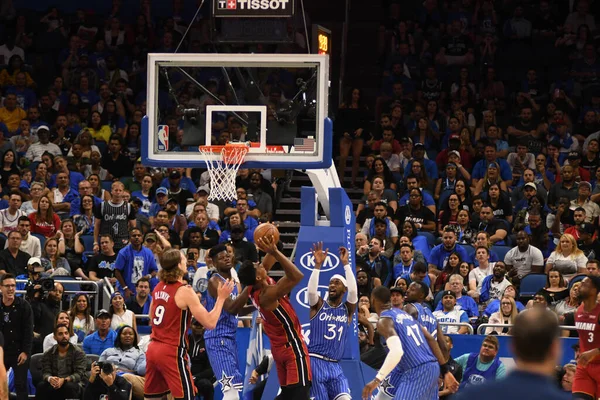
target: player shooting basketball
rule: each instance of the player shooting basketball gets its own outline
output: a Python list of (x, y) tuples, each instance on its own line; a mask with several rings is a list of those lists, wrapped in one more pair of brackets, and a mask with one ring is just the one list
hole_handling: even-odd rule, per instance
[(238, 273), (240, 281), (243, 285), (251, 286), (250, 295), (254, 305), (260, 312), (263, 319), (264, 330), (270, 340), (282, 393), (276, 399), (297, 400), (308, 400), (311, 383), (311, 373), (307, 347), (303, 339), (299, 320), (292, 306), (288, 296), (289, 292), (303, 279), (303, 273), (283, 254), (278, 249), (272, 235), (255, 238), (258, 246), (280, 264), (285, 274), (277, 283), (267, 275), (269, 266), (264, 264), (244, 262)]

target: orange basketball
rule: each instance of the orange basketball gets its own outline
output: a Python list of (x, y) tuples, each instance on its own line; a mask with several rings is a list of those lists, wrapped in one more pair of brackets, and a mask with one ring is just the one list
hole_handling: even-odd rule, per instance
[(259, 240), (257, 239), (267, 236), (272, 235), (275, 243), (279, 242), (280, 234), (276, 226), (270, 223), (261, 223), (254, 231), (254, 240), (257, 245), (259, 245)]

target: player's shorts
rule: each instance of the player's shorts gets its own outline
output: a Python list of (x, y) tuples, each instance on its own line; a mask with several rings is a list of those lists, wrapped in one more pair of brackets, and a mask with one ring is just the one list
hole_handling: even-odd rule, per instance
[(434, 362), (430, 362), (405, 371), (401, 374), (394, 371), (387, 376), (379, 387), (380, 392), (375, 399), (379, 400), (383, 399), (406, 400), (416, 399), (425, 400), (436, 400), (439, 398), (438, 391), (439, 393), (438, 379), (440, 375), (440, 369), (438, 363)]
[(302, 386), (309, 387), (311, 383), (311, 376), (310, 361), (306, 347), (303, 341), (300, 347), (290, 342), (283, 346), (272, 347), (272, 354), (276, 365), (280, 387), (289, 386)]
[(239, 369), (237, 350), (237, 345), (236, 341), (229, 338), (211, 338), (205, 340), (207, 354), (212, 368), (223, 393), (233, 389), (241, 392), (243, 386), (243, 379)]
[(195, 396), (196, 391), (189, 365), (186, 348), (168, 345), (157, 341), (152, 341), (149, 345), (146, 354), (147, 363), (144, 390), (144, 396), (148, 398), (153, 397), (161, 397), (170, 392), (174, 398), (182, 398), (186, 400), (193, 400)]
[(310, 358), (312, 377), (312, 385), (310, 393), (311, 398), (317, 400), (335, 400), (340, 396), (345, 394), (351, 398), (349, 385), (339, 362), (326, 361), (313, 355)]
[(583, 393), (588, 395), (595, 399), (600, 397), (600, 363), (591, 363), (584, 367), (578, 365), (572, 385), (572, 393)]

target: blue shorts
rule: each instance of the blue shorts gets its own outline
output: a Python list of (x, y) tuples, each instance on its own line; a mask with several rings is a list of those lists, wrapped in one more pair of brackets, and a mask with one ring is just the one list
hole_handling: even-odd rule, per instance
[(401, 374), (394, 371), (388, 375), (379, 387), (386, 395), (395, 400), (409, 400), (413, 399), (428, 400), (437, 400), (439, 397), (438, 393), (439, 391), (438, 379), (440, 375), (440, 369), (438, 363), (430, 362), (405, 371)]
[(243, 379), (239, 369), (237, 353), (237, 346), (236, 341), (228, 338), (215, 338), (205, 340), (207, 354), (212, 368), (223, 393), (233, 389), (241, 392), (243, 386)]
[(310, 359), (312, 375), (312, 386), (310, 392), (311, 399), (318, 400), (334, 400), (344, 394), (350, 397), (350, 390), (348, 382), (339, 363), (323, 360), (317, 357), (311, 356)]

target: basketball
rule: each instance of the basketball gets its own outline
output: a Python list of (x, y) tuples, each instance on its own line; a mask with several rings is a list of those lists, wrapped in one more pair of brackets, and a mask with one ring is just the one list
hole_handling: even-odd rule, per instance
[(254, 240), (257, 245), (259, 245), (259, 240), (257, 239), (267, 236), (272, 235), (275, 243), (279, 242), (280, 234), (276, 226), (270, 223), (262, 223), (255, 229), (254, 234)]

